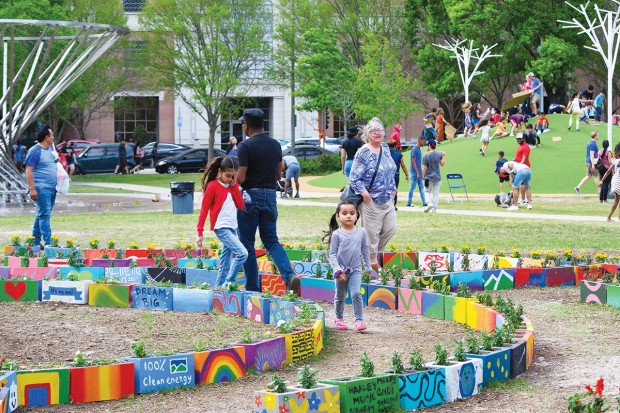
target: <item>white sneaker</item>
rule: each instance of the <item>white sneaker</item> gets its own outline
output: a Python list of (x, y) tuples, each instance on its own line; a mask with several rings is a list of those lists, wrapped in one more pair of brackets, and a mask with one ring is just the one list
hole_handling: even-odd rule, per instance
[(526, 204), (527, 204), (527, 201), (525, 200), (519, 200), (518, 203), (519, 205)]
[(434, 206), (431, 205), (427, 206), (427, 208), (425, 208), (424, 212), (427, 213), (428, 213), (434, 208), (432, 207)]
[(532, 209), (532, 205), (530, 204), (528, 204), (527, 207), (528, 210)]
[(506, 209), (510, 211), (515, 211), (519, 209), (518, 206), (514, 205), (511, 206)]

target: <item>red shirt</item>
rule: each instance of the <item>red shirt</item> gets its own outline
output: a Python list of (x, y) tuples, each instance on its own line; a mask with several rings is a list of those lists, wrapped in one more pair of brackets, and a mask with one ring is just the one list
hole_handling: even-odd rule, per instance
[(491, 117), (491, 118), (489, 122), (490, 125), (493, 125), (497, 123), (500, 119), (500, 115), (497, 113)]
[[(521, 163), (523, 163), (529, 167), (530, 167), (530, 148), (528, 144), (524, 142), (519, 145), (515, 156), (514, 161)], [(527, 157), (526, 162), (522, 162), (522, 161), (524, 157)]]
[(231, 194), (234, 203), (237, 209), (240, 210), (244, 208), (244, 202), (238, 183), (224, 187), (216, 180), (209, 182), (203, 197), (202, 204), (198, 220), (197, 229), (198, 236), (203, 236), (204, 226), (208, 212), (210, 215), (210, 229), (213, 230), (217, 220), (220, 211), (229, 193)]
[(400, 140), (400, 131), (398, 130), (394, 130), (390, 137), (389, 141), (395, 141), (396, 143), (396, 148), (398, 149), (402, 149), (401, 141)]

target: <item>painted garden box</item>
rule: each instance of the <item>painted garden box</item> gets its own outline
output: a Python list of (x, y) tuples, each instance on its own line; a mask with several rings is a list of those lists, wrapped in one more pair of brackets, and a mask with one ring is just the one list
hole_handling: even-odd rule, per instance
[(146, 281), (146, 268), (136, 267), (114, 267), (112, 268), (107, 268), (103, 269), (105, 277), (109, 279), (112, 278), (118, 279), (120, 283), (125, 283), (144, 284)]
[(286, 352), (286, 360), (287, 364), (291, 364), (305, 360), (315, 354), (314, 349), (314, 340), (313, 329), (304, 329), (288, 333), (276, 333), (275, 335), (279, 337), (284, 337)]
[(36, 254), (40, 253), (40, 246), (35, 246), (19, 245), (15, 246), (11, 245), (4, 246), (4, 256), (18, 256), (23, 255), (27, 252), (28, 248)]
[(164, 253), (161, 248), (157, 248), (151, 249), (142, 248), (140, 249), (125, 249), (125, 257), (128, 258), (134, 257), (139, 258), (151, 258), (158, 254)]
[(270, 303), (269, 318), (269, 324), (273, 325), (277, 325), (281, 320), (287, 321), (292, 319), (294, 314), (300, 312), (299, 305), (302, 303), (299, 301), (287, 301), (276, 298), (272, 298)]
[(422, 290), (414, 290), (402, 287), (397, 289), (398, 298), (397, 311), (417, 315), (422, 315)]
[(456, 292), (459, 284), (462, 283), (466, 285), (470, 290), (475, 291), (481, 291), (484, 289), (483, 284), (483, 272), (480, 270), (474, 270), (476, 271), (460, 272), (455, 272), (450, 274), (450, 279), (449, 283), (451, 287), (451, 291)]
[[(261, 291), (264, 292), (266, 288), (270, 293), (276, 296), (280, 296), (286, 294), (286, 285), (283, 280), (281, 276), (277, 274), (264, 273), (260, 275), (261, 283)], [(295, 293), (299, 295), (299, 291)]]
[(131, 291), (131, 300), (133, 308), (139, 308), (151, 310), (162, 310), (164, 311), (173, 309), (173, 288), (169, 287), (163, 287), (144, 285), (134, 285)]
[(115, 249), (110, 249), (102, 248), (100, 249), (84, 249), (83, 254), (85, 261), (85, 265), (90, 265), (93, 259), (97, 259), (102, 258), (107, 253), (108, 257), (113, 259), (117, 258), (119, 250)]
[(294, 261), (296, 262), (291, 262), (293, 270), (296, 274), (306, 274), (312, 276), (316, 275), (318, 271), (323, 277), (331, 266), (327, 263), (321, 263), (317, 261), (312, 262)]
[(484, 290), (496, 291), (501, 290), (513, 289), (515, 284), (514, 278), (515, 276), (515, 269), (505, 269), (501, 268), (499, 269), (482, 270), (482, 274)]
[(7, 394), (4, 400), (4, 408), (0, 409), (0, 413), (10, 413), (17, 409), (18, 405), (18, 398), (17, 375), (17, 371), (0, 371), (0, 389), (4, 389)]
[(69, 403), (70, 374), (68, 368), (60, 368), (56, 369), (28, 370), (17, 371), (17, 382), (18, 400), (19, 406), (29, 407), (44, 406)]
[(244, 309), (244, 316), (249, 319), (253, 321), (265, 324), (269, 324), (270, 318), (271, 299), (262, 296), (258, 294), (245, 294), (244, 297), (245, 302)]
[(606, 301), (608, 305), (618, 308), (620, 308), (620, 286), (616, 284), (608, 284), (606, 290)]
[(301, 261), (305, 259), (309, 254), (311, 257), (311, 252), (310, 250), (288, 249), (284, 249), (285, 252), (287, 256), (290, 261)]
[(96, 366), (76, 367), (70, 367), (70, 395), (72, 403), (78, 403), (91, 402), (121, 399), (125, 397), (134, 395), (134, 364), (128, 362), (116, 364)]
[(503, 347), (507, 348), (510, 352), (510, 378), (513, 379), (518, 377), (518, 376), (526, 371), (526, 341), (515, 340), (512, 344), (508, 344)]
[(70, 248), (58, 247), (46, 246), (43, 252), (48, 259), (53, 258), (58, 258), (60, 254), (62, 258), (68, 258), (74, 250), (77, 251), (79, 256), (80, 251), (79, 247), (74, 248)]
[(0, 266), (0, 278), (5, 279), (9, 279), (10, 277), (10, 268), (5, 266)]
[(64, 280), (66, 280), (70, 277), (77, 276), (78, 280), (83, 281), (95, 281), (99, 279), (104, 277), (104, 268), (98, 267), (82, 267), (78, 268), (74, 267), (64, 266), (59, 268), (59, 277)]
[(56, 278), (59, 273), (58, 267), (54, 266), (48, 267), (37, 267), (15, 268), (11, 268), (11, 278), (21, 278), (25, 277), (32, 280), (42, 280), (46, 278)]
[(240, 346), (244, 348), (246, 364), (246, 370), (253, 369), (256, 373), (261, 374), (269, 370), (279, 369), (286, 362), (286, 346), (284, 337), (274, 337), (267, 339), (247, 344), (243, 343), (236, 343), (235, 346)]
[(573, 267), (554, 267), (552, 268), (547, 268), (545, 271), (546, 281), (546, 285), (550, 287), (565, 286), (570, 286), (575, 285), (575, 275)]
[(393, 374), (384, 374), (371, 377), (356, 377), (358, 376), (331, 379), (318, 381), (321, 383), (338, 386), (340, 390), (340, 412), (344, 413), (363, 412), (373, 412), (392, 411), (396, 410), (400, 407), (399, 386), (398, 376)]
[(246, 376), (246, 369), (245, 348), (241, 346), (234, 346), (229, 348), (196, 352), (193, 353), (194, 361), (194, 372), (196, 385), (203, 384), (210, 384), (236, 380)]
[(180, 353), (169, 356), (156, 356), (141, 358), (131, 357), (124, 359), (134, 364), (134, 389), (136, 394), (149, 393), (182, 387), (192, 387), (195, 385), (194, 362), (193, 354), (187, 353)]
[(213, 290), (213, 309), (230, 315), (243, 316), (244, 314), (244, 301), (243, 292), (237, 291), (217, 290)]
[(91, 267), (100, 267), (104, 268), (115, 267), (129, 267), (132, 259), (103, 259), (100, 258), (91, 260)]
[(287, 387), (287, 391), (283, 393), (275, 393), (268, 391), (257, 391), (254, 395), (253, 412), (266, 413), (301, 412), (340, 412), (340, 391), (338, 386), (325, 384), (318, 384), (313, 389), (305, 389), (298, 387)]
[(172, 296), (173, 302), (173, 311), (190, 312), (211, 312), (213, 308), (213, 290), (207, 290), (191, 288), (183, 289), (185, 288), (174, 288)]
[(447, 265), (449, 262), (449, 253), (429, 252), (419, 252), (418, 257), (419, 267), (425, 271), (430, 271), (431, 264), (435, 263), (434, 264), (436, 267), (436, 271), (446, 271)]
[(600, 304), (607, 304), (607, 284), (601, 282), (595, 281), (590, 281), (583, 279), (580, 283), (580, 301), (585, 303)]
[(131, 308), (131, 292), (134, 284), (115, 284), (93, 283), (89, 283), (88, 302), (90, 306), (116, 307), (123, 308)]
[(445, 403), (446, 385), (445, 372), (443, 368), (434, 368), (420, 371), (407, 371), (403, 374), (398, 375), (398, 379), (400, 402), (401, 409), (408, 411), (439, 405)]
[(146, 270), (146, 277), (147, 281), (158, 282), (170, 282), (174, 284), (186, 284), (186, 268), (169, 268), (147, 267)]
[(447, 404), (458, 399), (467, 398), (472, 396), (478, 394), (482, 387), (483, 383), (483, 377), (482, 360), (478, 359), (470, 359), (464, 362), (452, 362), (447, 366), (441, 366), (430, 364), (424, 365), (428, 368), (444, 368), (446, 391), (445, 396)]
[(467, 302), (475, 301), (475, 298), (471, 298), (457, 297), (455, 293), (450, 295), (444, 295), (444, 319), (448, 321), (453, 321), (457, 322), (461, 324), (467, 324)]
[[(362, 302), (363, 306), (367, 306), (368, 304), (368, 297), (369, 299), (368, 290), (368, 285), (370, 284), (362, 283), (360, 285), (360, 293), (362, 297)], [(347, 287), (345, 298), (345, 304), (352, 304), (352, 300), (350, 291)], [(335, 288), (334, 290), (334, 297), (335, 295)]]
[(506, 381), (510, 379), (511, 359), (510, 357), (511, 353), (509, 348), (502, 347), (500, 348), (494, 348), (493, 351), (480, 351), (480, 354), (474, 354), (466, 353), (466, 357), (473, 359), (479, 359), (482, 361), (483, 377), (483, 386), (486, 386), (495, 381)]
[(422, 293), (422, 316), (443, 320), (445, 319), (445, 296), (434, 292), (424, 290)]
[(41, 301), (56, 302), (63, 302), (71, 304), (88, 304), (88, 286), (92, 281), (72, 281), (50, 280), (43, 280), (41, 283)]
[(424, 287), (432, 287), (433, 283), (437, 281), (441, 284), (445, 283), (450, 286), (450, 274), (446, 272), (440, 272), (442, 273), (429, 274), (421, 276), (416, 278), (420, 284)]
[(210, 287), (215, 287), (215, 283), (218, 275), (218, 270), (196, 269), (190, 268), (186, 268), (186, 285), (191, 286), (198, 286), (207, 283)]
[(27, 301), (38, 301), (40, 294), (40, 281), (32, 280), (8, 280), (0, 279), (0, 302)]
[(414, 270), (418, 268), (418, 257), (416, 252), (410, 251), (412, 252), (383, 252), (383, 266), (386, 267), (399, 266), (405, 269)]
[(309, 300), (318, 301), (329, 302), (333, 303), (335, 294), (335, 280), (328, 280), (324, 278), (302, 277), (300, 280), (300, 296), (305, 299)]
[(468, 254), (469, 264), (469, 269), (465, 270), (464, 265), (464, 254), (460, 253), (449, 253), (449, 259), (453, 267), (454, 271), (470, 271), (481, 270), (485, 267), (485, 262), (487, 267), (490, 266), (489, 260), (489, 256), (485, 255), (473, 254)]
[(397, 288), (393, 286), (387, 285), (382, 285), (374, 283), (370, 283), (368, 286), (368, 306), (378, 308), (390, 310), (397, 310)]
[(193, 258), (196, 258), (205, 254), (209, 252), (205, 249), (204, 250), (198, 249), (165, 249), (163, 252), (166, 257), (171, 258), (186, 258), (188, 254)]
[(605, 271), (601, 264), (594, 264), (590, 265), (579, 265), (574, 267), (575, 277), (575, 285), (579, 285), (582, 280), (596, 280), (600, 278), (604, 275)]
[[(178, 267), (190, 269), (188, 268), (197, 268), (198, 262), (198, 258), (179, 258), (177, 264)], [(202, 258), (201, 260), (204, 268), (213, 267), (218, 267), (218, 258)]]
[(532, 287), (536, 286), (541, 287), (546, 286), (545, 268), (517, 268), (515, 271), (515, 288)]
[(466, 305), (467, 307), (467, 325), (471, 328), (475, 330), (483, 330), (486, 320), (486, 315), (485, 306), (475, 301), (468, 301)]

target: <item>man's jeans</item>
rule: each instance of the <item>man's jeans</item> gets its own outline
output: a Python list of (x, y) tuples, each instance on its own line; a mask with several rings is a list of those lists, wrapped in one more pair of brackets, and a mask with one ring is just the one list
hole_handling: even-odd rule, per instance
[(423, 205), (426, 204), (426, 200), (424, 192), (424, 180), (421, 174), (419, 175), (419, 179), (416, 179), (415, 172), (411, 172), (411, 183), (408, 195), (408, 200), (407, 205), (412, 205), (414, 191), (417, 185), (419, 191), (421, 200)]
[[(234, 282), (241, 267), (245, 262), (248, 256), (248, 254), (245, 248), (241, 242), (237, 234), (237, 230), (232, 228), (220, 228), (214, 230), (215, 234), (222, 244), (222, 250), (219, 259), (219, 270), (215, 285), (220, 287), (226, 283)], [(232, 257), (233, 253), (235, 256), (233, 261)]]
[(601, 106), (597, 106), (596, 108), (595, 106), (595, 120), (597, 121), (601, 121), (602, 109), (602, 107)]
[(246, 278), (246, 290), (261, 292), (255, 249), (255, 238), (257, 227), (263, 244), (282, 276), (285, 283), (294, 275), (290, 261), (279, 241), (276, 229), (277, 217), (276, 193), (275, 189), (259, 188), (253, 188), (244, 192), (245, 205), (243, 210), (238, 212), (238, 223), (239, 237), (248, 252), (248, 258), (243, 266)]
[(33, 225), (32, 231), (32, 235), (34, 238), (35, 245), (50, 245), (52, 233), (50, 223), (52, 210), (55, 204), (56, 196), (56, 187), (35, 187), (38, 195), (37, 206), (37, 211)]

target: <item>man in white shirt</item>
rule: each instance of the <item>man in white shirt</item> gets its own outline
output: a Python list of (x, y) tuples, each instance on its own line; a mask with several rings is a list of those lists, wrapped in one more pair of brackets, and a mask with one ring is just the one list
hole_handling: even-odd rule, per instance
[(285, 172), (285, 184), (283, 198), (287, 197), (289, 193), (289, 188), (291, 188), (291, 180), (295, 180), (295, 187), (296, 191), (295, 198), (300, 198), (299, 191), (300, 184), (299, 186), (300, 165), (296, 157), (291, 155), (286, 155), (288, 156), (283, 156), (282, 160), (284, 164)]

